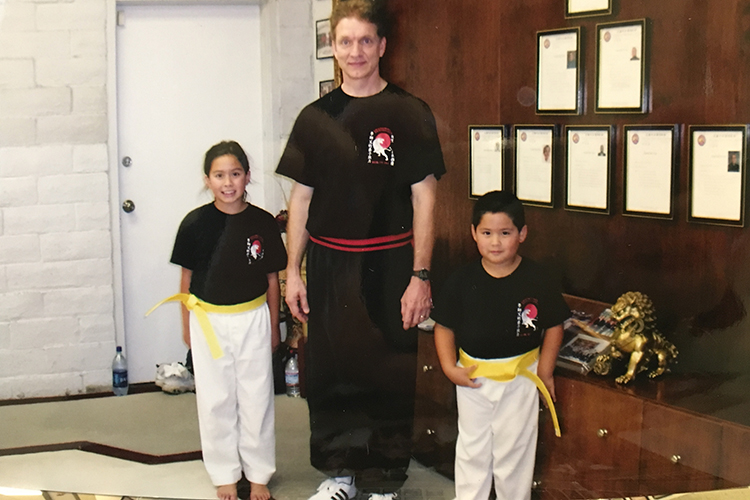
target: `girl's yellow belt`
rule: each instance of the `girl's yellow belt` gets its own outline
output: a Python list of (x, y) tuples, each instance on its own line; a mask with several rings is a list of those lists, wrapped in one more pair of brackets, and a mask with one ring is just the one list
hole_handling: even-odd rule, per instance
[(157, 308), (165, 303), (178, 301), (183, 303), (187, 309), (195, 313), (197, 319), (201, 327), (213, 358), (216, 359), (223, 357), (223, 351), (220, 346), (213, 328), (208, 317), (207, 313), (232, 314), (254, 310), (266, 303), (266, 293), (248, 302), (232, 305), (216, 305), (205, 302), (201, 300), (192, 294), (182, 293), (178, 293), (163, 300), (150, 309), (146, 314), (146, 317)]
[(550, 394), (543, 382), (536, 374), (528, 369), (538, 358), (540, 349), (537, 348), (533, 350), (504, 362), (500, 362), (492, 360), (486, 360), (474, 358), (467, 354), (461, 349), (459, 349), (459, 361), (463, 367), (478, 366), (470, 375), (472, 377), (482, 377), (502, 382), (506, 382), (514, 379), (518, 374), (526, 377), (533, 381), (544, 397), (550, 410), (557, 437), (561, 437), (560, 427), (554, 405)]

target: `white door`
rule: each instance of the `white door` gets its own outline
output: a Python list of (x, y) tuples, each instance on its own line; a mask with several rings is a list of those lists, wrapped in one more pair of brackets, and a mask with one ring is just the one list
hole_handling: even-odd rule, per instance
[[(117, 31), (117, 79), (119, 174), (120, 204), (130, 200), (135, 208), (130, 212), (120, 211), (124, 298), (125, 341), (131, 382), (153, 381), (156, 363), (184, 361), (187, 349), (182, 342), (179, 306), (175, 304), (164, 305), (145, 319), (144, 315), (155, 303), (179, 291), (180, 268), (169, 262), (176, 231), (182, 218), (193, 208), (213, 200), (203, 188), (202, 164), (205, 151), (220, 140), (238, 140), (260, 173), (263, 164), (262, 145), (259, 6), (192, 6), (164, 5), (159, 6), (121, 6)], [(262, 175), (257, 174), (250, 187), (250, 199), (262, 200)]]

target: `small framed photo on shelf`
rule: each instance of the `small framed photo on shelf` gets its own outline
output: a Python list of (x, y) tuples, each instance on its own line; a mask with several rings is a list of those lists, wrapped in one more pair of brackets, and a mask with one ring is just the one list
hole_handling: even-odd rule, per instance
[(330, 92), (335, 88), (334, 80), (333, 79), (329, 80), (324, 80), (319, 82), (319, 97), (323, 97)]
[(565, 129), (566, 147), (565, 169), (566, 187), (565, 209), (570, 210), (606, 214), (610, 214), (611, 187), (612, 149), (614, 130), (612, 126), (567, 126)]
[(469, 126), (469, 178), (470, 198), (477, 198), (490, 191), (503, 189), (504, 163), (506, 127), (502, 125), (495, 126)]
[(646, 63), (647, 56), (646, 19), (632, 21), (598, 24), (597, 29), (596, 105), (595, 113), (646, 113), (649, 102), (647, 92), (648, 67)]
[(554, 151), (555, 125), (515, 125), (514, 130), (514, 190), (517, 197), (525, 204), (550, 208), (554, 206), (553, 185), (554, 162), (555, 158)]
[(677, 154), (679, 142), (678, 126), (674, 125), (625, 125), (624, 127), (623, 214), (633, 216), (667, 219), (674, 219), (674, 202), (677, 185)]
[(565, 0), (565, 18), (596, 16), (611, 15), (613, 9), (612, 4), (613, 0)]
[(745, 220), (747, 125), (730, 125), (726, 126), (689, 126), (689, 158), (688, 221), (740, 227), (744, 227)]
[(583, 60), (581, 56), (581, 27), (537, 32), (537, 97), (536, 114), (580, 114), (582, 106), (581, 65)]
[(332, 35), (330, 25), (330, 21), (326, 19), (316, 21), (316, 59), (333, 58), (332, 41)]

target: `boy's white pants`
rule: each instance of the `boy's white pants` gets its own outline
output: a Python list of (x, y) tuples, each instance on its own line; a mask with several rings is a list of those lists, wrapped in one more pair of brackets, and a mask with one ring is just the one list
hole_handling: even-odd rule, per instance
[[(535, 383), (525, 376), (517, 376), (509, 382), (499, 382), (481, 377), (475, 380), (483, 385), (479, 388), (457, 386), (458, 423), (459, 431), (456, 448), (455, 477), (456, 496), (458, 500), (486, 500), (489, 496), (494, 476), (497, 500), (529, 500), (531, 495), (537, 441), (539, 400)], [(535, 363), (528, 369), (535, 373), (537, 368)]]
[(264, 304), (254, 310), (233, 314), (207, 313), (224, 355), (218, 359), (213, 359), (202, 330), (194, 313), (190, 312), (190, 336), (195, 375), (196, 395), (203, 460), (212, 482), (215, 486), (234, 484), (240, 479), (243, 469), (248, 481), (266, 485), (275, 471), (275, 442), (270, 315), (268, 305)]

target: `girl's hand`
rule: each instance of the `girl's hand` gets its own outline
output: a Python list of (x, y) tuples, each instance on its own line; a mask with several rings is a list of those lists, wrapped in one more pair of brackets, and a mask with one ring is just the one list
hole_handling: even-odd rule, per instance
[(455, 385), (474, 388), (478, 388), (482, 385), (471, 378), (470, 374), (477, 369), (478, 365), (474, 365), (469, 367), (462, 367), (453, 365), (443, 372)]

